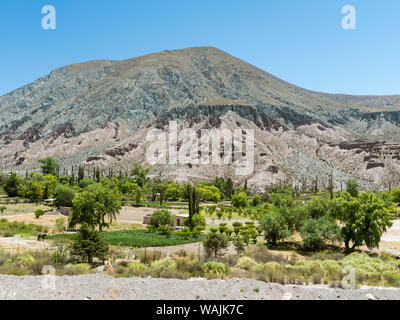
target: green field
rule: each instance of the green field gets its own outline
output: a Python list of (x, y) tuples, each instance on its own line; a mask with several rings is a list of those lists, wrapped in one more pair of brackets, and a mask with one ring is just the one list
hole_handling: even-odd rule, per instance
[[(163, 202), (163, 203), (162, 207), (158, 201), (147, 201), (145, 202), (141, 202), (139, 206), (140, 207), (159, 208), (187, 208), (188, 206), (188, 202)], [(136, 203), (132, 201), (124, 201), (125, 205), (128, 206), (136, 206)]]
[[(202, 235), (196, 238), (190, 237), (189, 239), (185, 239), (174, 233), (169, 236), (162, 235), (158, 233), (150, 233), (146, 230), (123, 230), (119, 231), (107, 232), (102, 232), (102, 235), (107, 243), (111, 245), (115, 245), (133, 247), (141, 248), (144, 247), (158, 247), (179, 245), (183, 244), (199, 242), (203, 239)], [(51, 236), (50, 239), (64, 239), (73, 240), (76, 238), (76, 234), (63, 234), (59, 235)]]

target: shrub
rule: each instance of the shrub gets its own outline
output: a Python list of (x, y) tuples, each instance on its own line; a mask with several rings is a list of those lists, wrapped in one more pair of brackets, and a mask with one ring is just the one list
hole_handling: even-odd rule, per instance
[(172, 232), (172, 229), (170, 225), (160, 225), (157, 229), (157, 233), (158, 231), (161, 235), (170, 236)]
[(138, 258), (141, 263), (149, 264), (164, 257), (165, 255), (162, 251), (158, 250), (149, 250), (145, 249), (137, 252), (137, 260)]
[(260, 224), (263, 230), (265, 239), (275, 246), (278, 240), (283, 239), (291, 235), (289, 231), (287, 223), (284, 218), (280, 215), (274, 207), (272, 207), (269, 213), (265, 214), (261, 219)]
[(300, 233), (302, 238), (304, 247), (308, 249), (313, 250), (320, 249), (323, 245), (325, 240), (334, 241), (340, 239), (340, 229), (336, 223), (336, 221), (328, 217), (322, 217), (318, 219), (309, 219), (305, 221), (303, 225), (300, 229)]
[(227, 274), (227, 266), (223, 263), (221, 263), (213, 261), (209, 261), (209, 262), (204, 263), (202, 267), (204, 271), (206, 274), (215, 275), (219, 276)]
[(155, 211), (154, 212), (151, 216), (150, 220), (150, 224), (157, 228), (160, 226), (167, 225), (174, 227), (175, 225), (175, 216), (171, 214), (172, 213), (168, 210), (164, 209), (160, 209)]
[(0, 206), (0, 211), (2, 215), (6, 209), (7, 211), (7, 207), (5, 206)]
[(21, 183), (22, 179), (15, 173), (17, 172), (12, 172), (10, 176), (6, 178), (5, 182), (3, 186), (4, 191), (6, 192), (9, 197), (15, 197), (20, 195), (21, 189)]
[(139, 275), (143, 275), (146, 271), (147, 270), (147, 266), (145, 264), (138, 262), (132, 262), (127, 265), (127, 268), (129, 272), (139, 276)]
[(65, 231), (65, 219), (61, 218), (57, 218), (59, 219), (56, 219), (55, 225), (55, 229), (57, 232), (61, 232)]
[(55, 198), (55, 202), (54, 202), (57, 207), (63, 206), (64, 207), (72, 207), (72, 202), (75, 196), (75, 190), (70, 187), (62, 184), (58, 184), (55, 189), (53, 193), (53, 194)]
[(90, 272), (91, 268), (92, 267), (88, 264), (84, 263), (79, 263), (81, 264), (69, 264), (65, 266), (64, 267), (64, 273), (68, 275), (76, 275), (87, 274)]
[(78, 184), (79, 187), (83, 189), (84, 189), (91, 185), (95, 183), (95, 181), (89, 178), (85, 178), (81, 180), (80, 180)]
[(236, 267), (247, 270), (248, 271), (252, 271), (258, 264), (257, 262), (252, 259), (248, 257), (243, 257), (239, 259), (236, 265)]
[[(193, 228), (198, 227), (204, 227), (206, 226), (206, 222), (205, 217), (199, 214), (196, 214), (192, 216), (192, 226)], [(189, 224), (189, 218), (186, 218), (184, 221), (184, 225), (190, 227)]]
[(232, 197), (232, 203), (233, 207), (238, 208), (243, 208), (247, 207), (248, 203), (248, 197), (246, 193), (245, 192), (241, 192)]
[(320, 197), (313, 197), (307, 204), (305, 207), (307, 216), (313, 219), (317, 219), (327, 215), (327, 214), (329, 210), (329, 204), (328, 200), (325, 199)]
[(358, 183), (357, 181), (353, 179), (348, 179), (346, 183), (346, 191), (353, 197), (358, 197), (359, 192), (359, 188)]
[(192, 233), (189, 228), (190, 227), (184, 227), (182, 230), (177, 232), (178, 235), (185, 239), (189, 239), (190, 237), (191, 235), (192, 237)]
[(258, 206), (261, 202), (261, 196), (257, 194), (253, 196), (252, 202), (253, 206)]
[(214, 232), (209, 232), (203, 241), (203, 246), (206, 252), (207, 256), (211, 256), (212, 252), (214, 255), (214, 257), (219, 257), (217, 256), (221, 254), (222, 250), (227, 248), (228, 246), (228, 239), (226, 235), (222, 233)]
[(32, 264), (35, 262), (35, 258), (31, 255), (28, 254), (28, 255), (19, 256), (16, 260), (17, 265), (22, 268)]
[(36, 210), (34, 214), (35, 214), (35, 218), (38, 219), (40, 218), (40, 216), (44, 215), (45, 212), (44, 211), (39, 209), (40, 210)]
[(269, 273), (272, 274), (275, 272), (276, 272), (280, 271), (281, 267), (281, 265), (279, 263), (275, 262), (269, 262), (264, 264), (263, 265), (263, 270), (264, 270)]
[(396, 187), (398, 188), (394, 188), (391, 193), (392, 199), (396, 204), (400, 205), (400, 187)]
[(162, 273), (166, 273), (175, 271), (177, 267), (177, 263), (174, 260), (167, 258), (153, 262), (151, 265), (151, 270), (156, 273), (160, 275)]

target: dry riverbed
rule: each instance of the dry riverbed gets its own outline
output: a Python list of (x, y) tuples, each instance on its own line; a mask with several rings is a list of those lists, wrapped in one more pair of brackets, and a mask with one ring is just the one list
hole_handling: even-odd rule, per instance
[(55, 287), (47, 290), (46, 286), (52, 282), (46, 280), (44, 276), (25, 276), (21, 277), (0, 275), (0, 299), (7, 300), (29, 300), (33, 299), (48, 300), (60, 299), (65, 300), (165, 300), (214, 300), (343, 300), (400, 300), (400, 289), (363, 287), (356, 290), (348, 290), (332, 288), (325, 286), (314, 286), (284, 285), (268, 283), (250, 279), (210, 280), (200, 279), (186, 280), (142, 278), (114, 278), (106, 275), (89, 275), (55, 277)]

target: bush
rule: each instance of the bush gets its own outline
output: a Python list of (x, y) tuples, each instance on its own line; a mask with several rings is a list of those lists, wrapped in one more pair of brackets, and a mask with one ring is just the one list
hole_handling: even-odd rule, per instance
[(72, 207), (73, 203), (72, 202), (75, 196), (75, 190), (70, 187), (62, 184), (58, 184), (55, 189), (53, 193), (53, 194), (55, 198), (55, 202), (54, 202), (57, 207), (63, 206), (64, 207)]
[(248, 206), (248, 197), (246, 193), (242, 192), (241, 192), (232, 197), (232, 203), (233, 207), (238, 208), (244, 208)]
[(172, 229), (170, 225), (161, 225), (157, 228), (157, 232), (158, 232), (162, 235), (166, 236), (170, 236), (172, 232)]
[(391, 193), (392, 199), (397, 205), (400, 205), (400, 187), (396, 187), (398, 188), (394, 188)]
[(170, 225), (168, 226), (174, 227), (175, 225), (175, 216), (171, 214), (172, 213), (168, 210), (164, 209), (160, 209), (155, 211), (154, 212), (151, 216), (150, 220), (150, 224), (157, 228), (160, 226)]
[(140, 276), (138, 275), (143, 275), (146, 271), (147, 270), (147, 266), (143, 263), (137, 262), (132, 262), (127, 265), (127, 268), (129, 272), (134, 274), (135, 275)]
[(35, 218), (38, 219), (40, 218), (40, 216), (44, 215), (45, 212), (42, 210), (36, 210), (34, 214), (35, 214)]
[(85, 178), (81, 180), (80, 180), (78, 184), (79, 187), (83, 189), (84, 189), (91, 185), (95, 183), (95, 181), (89, 178)]
[(287, 222), (285, 220), (282, 215), (279, 214), (277, 209), (274, 209), (277, 207), (272, 207), (269, 213), (265, 214), (262, 218), (260, 222), (261, 227), (264, 233), (264, 236), (266, 240), (274, 245), (281, 239), (287, 238), (291, 234), (288, 228)]
[(243, 257), (239, 259), (236, 265), (236, 267), (247, 270), (248, 271), (253, 271), (254, 268), (258, 266), (258, 263), (252, 259), (248, 257)]
[(307, 216), (313, 219), (317, 219), (327, 215), (327, 214), (329, 210), (329, 201), (323, 198), (319, 197), (313, 197), (310, 202), (307, 203), (306, 208), (306, 212)]
[[(192, 227), (204, 227), (206, 226), (206, 222), (205, 217), (199, 214), (194, 214), (192, 218)], [(186, 218), (184, 221), (184, 225), (189, 227), (189, 218)]]
[(252, 202), (253, 206), (258, 206), (261, 202), (261, 196), (257, 194), (253, 196)]
[(208, 233), (203, 241), (203, 246), (206, 252), (207, 256), (211, 256), (212, 252), (216, 258), (220, 255), (222, 250), (227, 248), (228, 246), (228, 239), (226, 235), (222, 233), (216, 232), (212, 232), (212, 231)]
[(346, 191), (353, 197), (358, 197), (359, 193), (359, 188), (358, 183), (357, 181), (353, 179), (348, 179), (346, 183)]
[(160, 260), (159, 260), (152, 263), (151, 266), (151, 270), (157, 274), (160, 275), (163, 273), (167, 273), (175, 271), (177, 267), (177, 263), (173, 260), (168, 258)]
[(84, 263), (79, 263), (81, 264), (69, 264), (65, 266), (64, 267), (64, 273), (68, 275), (76, 275), (87, 274), (90, 272), (91, 268), (92, 267), (88, 264)]
[(10, 176), (6, 178), (5, 182), (3, 186), (4, 191), (6, 192), (9, 197), (15, 197), (20, 195), (21, 189), (21, 184), (22, 178), (21, 178), (14, 172), (12, 172)]
[(55, 225), (55, 229), (57, 232), (61, 232), (65, 231), (65, 219), (61, 218), (57, 218), (59, 219), (56, 219)]
[(211, 275), (215, 275), (219, 276), (227, 274), (227, 266), (223, 263), (216, 262), (214, 261), (211, 261), (204, 263), (202, 267), (205, 273)]
[(326, 240), (331, 241), (340, 240), (340, 229), (336, 223), (336, 221), (330, 218), (326, 217), (322, 217), (318, 219), (309, 219), (305, 221), (303, 225), (300, 229), (300, 233), (302, 238), (304, 247), (311, 250), (321, 249), (323, 245)]

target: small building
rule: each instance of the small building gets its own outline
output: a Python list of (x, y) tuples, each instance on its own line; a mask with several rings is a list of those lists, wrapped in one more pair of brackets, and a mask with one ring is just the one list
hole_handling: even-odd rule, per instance
[[(184, 220), (189, 217), (189, 214), (178, 214), (176, 215), (175, 216), (175, 225), (178, 227), (183, 227), (184, 225)], [(149, 214), (143, 217), (143, 224), (148, 225), (150, 224), (151, 214)]]

